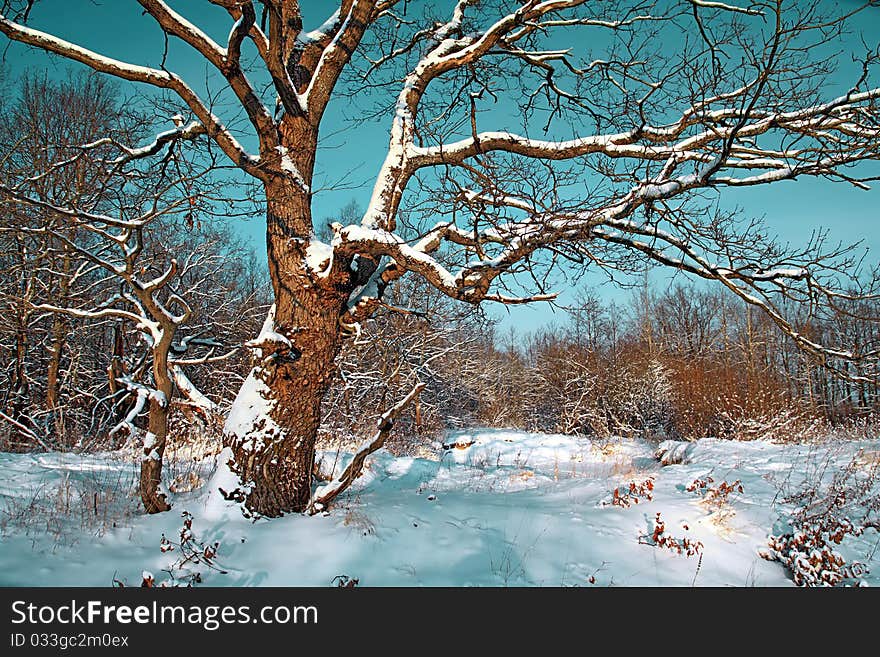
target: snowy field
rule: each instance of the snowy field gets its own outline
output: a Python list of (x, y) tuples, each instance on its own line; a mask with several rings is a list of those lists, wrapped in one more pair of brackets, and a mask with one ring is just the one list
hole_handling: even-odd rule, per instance
[[(330, 586), (344, 576), (367, 586), (612, 586), (641, 585), (790, 586), (793, 577), (779, 562), (760, 558), (770, 535), (790, 533), (790, 515), (806, 502), (797, 494), (809, 488), (857, 491), (860, 500), (879, 500), (875, 473), (880, 461), (880, 441), (789, 445), (704, 440), (679, 447), (673, 456), (684, 462), (663, 467), (655, 456), (657, 446), (640, 441), (593, 442), (560, 436), (486, 430), (451, 435), (445, 448), (437, 447), (438, 460), (374, 455), (365, 474), (329, 515), (296, 516), (252, 522), (216, 493), (227, 473), (206, 462), (191, 467), (208, 483), (173, 496), (174, 510), (158, 516), (120, 515), (123, 506), (133, 509), (134, 465), (111, 455), (0, 454), (0, 531), (0, 585), (110, 586), (114, 580), (139, 586), (143, 570), (153, 573), (156, 581), (188, 581), (197, 573), (202, 586)], [(848, 563), (864, 564), (846, 583), (880, 584), (880, 534), (872, 527), (855, 536), (848, 532), (834, 550)], [(179, 545), (183, 511), (192, 515), (191, 542)], [(220, 543), (210, 565), (185, 556)], [(196, 482), (184, 464), (176, 464), (180, 481)], [(323, 454), (324, 469), (341, 466), (333, 454)]]

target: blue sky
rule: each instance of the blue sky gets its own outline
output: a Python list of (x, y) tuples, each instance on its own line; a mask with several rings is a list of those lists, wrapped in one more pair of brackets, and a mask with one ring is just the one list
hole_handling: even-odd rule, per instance
[[(869, 251), (868, 262), (877, 262), (880, 251), (880, 190), (862, 191), (845, 185), (812, 179), (802, 179), (760, 188), (725, 190), (722, 196), (724, 207), (740, 206), (745, 214), (766, 218), (767, 225), (785, 241), (802, 245), (814, 230), (829, 228), (833, 239), (848, 242), (862, 240)], [(40, 0), (32, 14), (30, 24), (106, 54), (139, 64), (158, 65), (165, 45), (162, 33), (133, 0)], [(345, 119), (349, 108), (331, 107), (324, 122), (315, 188), (331, 186), (345, 179), (347, 189), (320, 191), (314, 198), (314, 216), (318, 219), (330, 216), (353, 198), (364, 206), (370, 195), (373, 177), (383, 159), (387, 141), (387, 119), (352, 128)], [(1, 43), (5, 49), (4, 68), (11, 78), (27, 69), (49, 69), (59, 76), (78, 66), (19, 44)], [(197, 91), (204, 91), (207, 79), (215, 91), (219, 85), (218, 78), (182, 43), (170, 41), (167, 66), (185, 78)], [(513, 326), (520, 330), (530, 330), (565, 318), (544, 304), (534, 306), (492, 310), (492, 314), (503, 318), (503, 328)], [(198, 22), (201, 27), (221, 41), (226, 39), (231, 22), (225, 12), (204, 2), (174, 2), (174, 6)], [(319, 24), (338, 0), (310, 0), (303, 3), (307, 28)], [(242, 234), (250, 237), (258, 250), (264, 251), (264, 221), (260, 217), (238, 224)], [(858, 23), (867, 39), (880, 37), (880, 6), (865, 13)], [(596, 291), (605, 298), (619, 300), (628, 294), (603, 283), (601, 275), (587, 274), (581, 283), (599, 286)], [(655, 271), (649, 279), (660, 288), (671, 280), (665, 272)], [(574, 295), (560, 280), (561, 301), (568, 304)], [(148, 91), (142, 85), (136, 89), (124, 83), (120, 89), (127, 94)], [(170, 128), (170, 117), (157, 117), (157, 129)], [(443, 6), (452, 6), (452, 0), (435, 0)], [(841, 6), (852, 6), (855, 2), (843, 1)]]

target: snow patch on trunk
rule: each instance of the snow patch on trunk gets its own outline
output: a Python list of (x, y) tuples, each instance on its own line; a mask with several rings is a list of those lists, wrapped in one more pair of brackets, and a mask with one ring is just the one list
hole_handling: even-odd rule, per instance
[(329, 244), (320, 241), (316, 239), (311, 239), (306, 250), (306, 257), (305, 261), (307, 266), (311, 271), (316, 273), (321, 276), (326, 276), (331, 268), (333, 259), (333, 247)]
[(224, 494), (236, 489), (243, 490), (238, 477), (232, 470), (230, 464), (234, 457), (231, 448), (226, 447), (216, 457), (216, 467), (205, 487), (207, 493), (204, 500), (204, 505), (200, 517), (206, 520), (219, 520), (229, 517), (239, 518), (241, 515), (240, 504), (227, 498)]
[(283, 438), (284, 432), (270, 417), (277, 403), (271, 396), (270, 389), (259, 375), (259, 368), (253, 368), (249, 374), (231, 407), (229, 414), (224, 425), (224, 433), (237, 442), (244, 451), (255, 451), (261, 449), (267, 441), (276, 441)]
[[(270, 388), (263, 379), (263, 368), (261, 363), (252, 368), (234, 401), (224, 424), (224, 435), (243, 451), (257, 451), (268, 443), (282, 440), (285, 432), (272, 419), (271, 414), (278, 401), (273, 399)], [(287, 337), (275, 331), (275, 305), (272, 304), (258, 336), (247, 344), (261, 361), (271, 356), (274, 347), (280, 344), (290, 348), (291, 344)]]

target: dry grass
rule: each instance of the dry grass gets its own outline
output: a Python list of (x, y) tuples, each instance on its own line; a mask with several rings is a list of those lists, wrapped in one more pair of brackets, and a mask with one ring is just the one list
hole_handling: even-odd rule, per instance
[[(140, 447), (130, 443), (124, 448), (104, 456), (98, 469), (80, 468), (73, 462), (60, 478), (58, 469), (47, 470), (44, 480), (26, 486), (14, 494), (0, 498), (0, 534), (32, 537), (36, 544), (56, 546), (60, 544), (71, 544), (83, 535), (100, 536), (142, 512), (141, 504), (137, 490), (140, 464)], [(173, 493), (185, 493), (198, 489), (204, 484), (213, 468), (213, 457), (222, 447), (219, 423), (208, 424), (188, 421), (176, 414), (172, 418), (171, 429), (163, 466), (163, 483)]]
[(121, 468), (117, 470), (105, 470), (93, 473), (67, 473), (59, 482), (56, 475), (47, 473), (46, 482), (31, 486), (21, 494), (5, 498), (0, 509), (0, 532), (4, 535), (22, 535), (30, 537), (44, 546), (48, 542), (53, 548), (60, 544), (72, 544), (83, 534), (100, 536), (139, 512), (140, 501), (136, 493), (137, 473), (133, 468)]

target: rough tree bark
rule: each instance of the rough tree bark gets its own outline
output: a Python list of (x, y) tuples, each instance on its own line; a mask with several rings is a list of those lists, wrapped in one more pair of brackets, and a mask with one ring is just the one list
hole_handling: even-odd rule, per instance
[[(306, 121), (291, 119), (282, 123), (282, 149), (288, 150), (305, 186), (283, 178), (266, 185), (267, 219), (267, 245), (270, 275), (275, 295), (275, 307), (261, 335), (250, 344), (258, 358), (248, 380), (235, 401), (225, 428), (225, 439), (236, 457), (233, 466), (244, 486), (237, 493), (251, 512), (270, 517), (306, 509), (310, 498), (315, 449), (320, 420), (320, 404), (331, 382), (334, 362), (340, 350), (343, 336), (340, 323), (351, 289), (351, 277), (339, 263), (321, 259), (320, 247), (313, 240), (311, 194), (307, 191), (311, 181), (317, 132)], [(319, 276), (322, 265), (331, 275)]]

